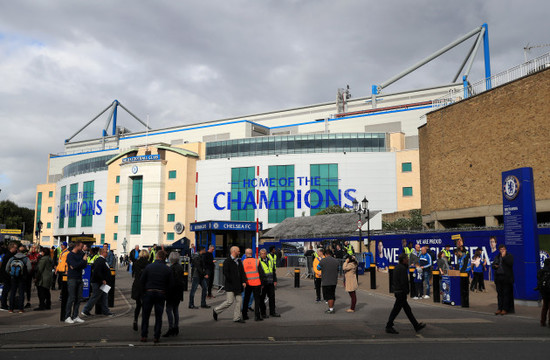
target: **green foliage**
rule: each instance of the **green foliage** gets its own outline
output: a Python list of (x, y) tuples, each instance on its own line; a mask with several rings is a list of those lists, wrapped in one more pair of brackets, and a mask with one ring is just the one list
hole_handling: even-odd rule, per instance
[(382, 221), (382, 228), (385, 230), (422, 230), (422, 218), (420, 209), (409, 210), (409, 218), (400, 218), (393, 222), (388, 222)]
[(333, 205), (329, 207), (318, 212), (316, 215), (338, 214), (341, 213), (349, 213), (350, 211), (345, 208), (341, 207), (340, 207), (337, 205)]
[(34, 210), (27, 208), (18, 206), (13, 202), (9, 200), (5, 200), (0, 202), (0, 224), (5, 224), (8, 229), (23, 229), (23, 223), (25, 223), (25, 234), (29, 234), (32, 240), (32, 234), (34, 230), (34, 218), (35, 214)]

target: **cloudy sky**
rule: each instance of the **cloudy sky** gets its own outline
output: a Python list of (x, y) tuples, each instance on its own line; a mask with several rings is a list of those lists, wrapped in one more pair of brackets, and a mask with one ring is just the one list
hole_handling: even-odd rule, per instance
[[(523, 62), (525, 44), (550, 44), (550, 2), (544, 0), (416, 1), (319, 0), (143, 1), (120, 0), (68, 1), (51, 0), (17, 1), (0, 0), (0, 118), (2, 138), (0, 145), (0, 200), (10, 199), (22, 206), (34, 208), (36, 184), (45, 182), (48, 153), (62, 153), (64, 140), (116, 99), (141, 118), (150, 117), (150, 126), (160, 128), (330, 101), (335, 98), (337, 88), (349, 84), (353, 97), (369, 96), (372, 84), (379, 84), (486, 21), (489, 26), (492, 72), (497, 73)], [(388, 88), (386, 93), (450, 83), (473, 39)], [(98, 137), (107, 118), (102, 118), (96, 125), (78, 136), (75, 140)], [(483, 77), (483, 61), (479, 53), (470, 76), (473, 81)], [(120, 122), (130, 129), (141, 130), (137, 123), (122, 112)], [(548, 47), (531, 51), (530, 58), (550, 51)]]

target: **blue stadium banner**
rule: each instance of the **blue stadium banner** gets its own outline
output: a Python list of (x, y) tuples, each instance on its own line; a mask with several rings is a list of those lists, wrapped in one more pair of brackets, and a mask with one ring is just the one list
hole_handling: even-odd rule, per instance
[(524, 300), (538, 300), (539, 293), (533, 290), (537, 284), (536, 276), (540, 265), (540, 258), (539, 241), (537, 233), (537, 224), (533, 175), (533, 170), (529, 166), (508, 171), (502, 173), (503, 210), (504, 220), (504, 241), (508, 252), (514, 256), (514, 275), (515, 279), (514, 290), (514, 298)]

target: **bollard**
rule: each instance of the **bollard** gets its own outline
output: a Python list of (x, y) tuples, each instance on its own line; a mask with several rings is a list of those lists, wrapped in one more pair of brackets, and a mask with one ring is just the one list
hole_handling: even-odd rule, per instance
[(108, 294), (108, 307), (110, 308), (114, 307), (115, 287), (116, 274), (116, 270), (113, 268), (111, 268), (111, 276), (110, 280), (106, 283), (111, 287)]
[(63, 273), (59, 273), (59, 275), (61, 279), (61, 300), (60, 317), (60, 321), (64, 321), (65, 319), (66, 307), (68, 299), (67, 277), (67, 275)]
[(433, 300), (435, 303), (439, 303), (441, 301), (440, 296), (440, 273), (438, 270), (434, 270), (433, 272), (432, 270), (433, 280), (433, 286), (432, 284), (433, 290)]
[(370, 264), (370, 278), (371, 284), (370, 288), (372, 289), (376, 289), (377, 288), (376, 283), (376, 264)]
[(391, 265), (388, 269), (389, 285), (389, 293), (394, 293), (393, 283), (393, 279), (395, 266)]
[(414, 268), (409, 268), (409, 285), (410, 289), (409, 293), (411, 298), (412, 298), (416, 295), (413, 295), (416, 293), (414, 281)]
[(464, 272), (460, 272), (460, 286), (461, 302), (461, 306), (464, 307), (469, 307), (469, 273)]
[(295, 288), (299, 288), (300, 286), (300, 268), (295, 268), (294, 273), (294, 286)]

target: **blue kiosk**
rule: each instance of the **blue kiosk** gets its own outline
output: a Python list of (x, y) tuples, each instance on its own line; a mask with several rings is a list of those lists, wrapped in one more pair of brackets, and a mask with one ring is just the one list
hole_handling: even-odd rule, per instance
[(211, 245), (215, 246), (214, 257), (225, 257), (229, 256), (229, 250), (231, 246), (239, 246), (243, 255), (246, 248), (252, 248), (254, 255), (256, 252), (256, 232), (262, 230), (262, 222), (232, 221), (216, 221), (211, 220), (192, 223), (190, 226), (190, 231), (195, 232), (195, 246), (203, 246), (206, 248)]

